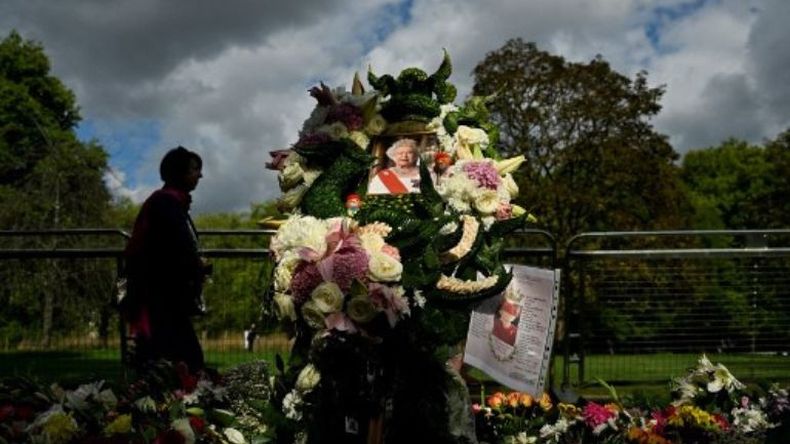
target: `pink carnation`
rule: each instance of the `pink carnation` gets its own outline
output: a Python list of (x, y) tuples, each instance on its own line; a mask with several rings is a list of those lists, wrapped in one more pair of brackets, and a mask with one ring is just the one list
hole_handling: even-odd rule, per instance
[(611, 418), (615, 416), (616, 413), (606, 407), (594, 402), (590, 402), (585, 405), (582, 412), (585, 422), (589, 427), (594, 428), (606, 422)]
[(496, 190), (501, 181), (501, 179), (498, 172), (490, 162), (478, 161), (472, 161), (464, 164), (462, 168), (468, 177), (478, 182), (479, 186), (490, 189)]
[(507, 203), (500, 203), (497, 209), (495, 216), (497, 220), (506, 220), (512, 218), (512, 208), (511, 204)]
[(348, 103), (341, 103), (331, 108), (328, 113), (325, 121), (328, 123), (340, 122), (344, 124), (349, 131), (359, 130), (363, 127), (364, 123), (362, 112), (360, 109)]

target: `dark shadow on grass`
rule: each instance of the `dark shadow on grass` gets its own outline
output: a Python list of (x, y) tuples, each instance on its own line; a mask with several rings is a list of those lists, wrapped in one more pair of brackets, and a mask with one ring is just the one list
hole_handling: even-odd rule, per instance
[(106, 356), (95, 356), (77, 351), (26, 351), (24, 352), (14, 352), (0, 353), (0, 378), (17, 377), (27, 378), (42, 384), (48, 384), (56, 382), (65, 387), (91, 381), (102, 380), (109, 382), (116, 382), (121, 379), (122, 369), (118, 356), (108, 352)]

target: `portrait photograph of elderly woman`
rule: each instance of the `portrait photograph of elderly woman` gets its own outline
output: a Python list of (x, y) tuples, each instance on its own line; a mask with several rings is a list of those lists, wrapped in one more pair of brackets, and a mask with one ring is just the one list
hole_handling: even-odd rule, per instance
[(367, 194), (393, 194), (420, 193), (420, 162), (427, 162), (433, 182), (437, 181), (436, 176), (433, 172), (433, 161), (437, 146), (436, 136), (432, 134), (414, 134), (379, 138), (372, 143), (373, 149), (373, 154), (377, 160), (370, 173)]

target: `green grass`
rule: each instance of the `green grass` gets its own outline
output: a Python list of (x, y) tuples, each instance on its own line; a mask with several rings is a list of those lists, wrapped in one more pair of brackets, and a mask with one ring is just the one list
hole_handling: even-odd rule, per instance
[[(25, 377), (47, 384), (54, 382), (67, 386), (95, 380), (103, 380), (116, 383), (124, 378), (119, 349), (88, 349), (86, 350), (60, 351), (34, 351), (0, 352), (0, 378), (9, 377)], [(266, 350), (252, 353), (241, 350), (220, 351), (216, 350), (207, 350), (205, 355), (208, 366), (222, 371), (245, 362), (256, 360), (264, 360), (273, 365), (277, 350)]]
[[(608, 393), (595, 379), (600, 379), (614, 386), (620, 394), (636, 394), (641, 396), (656, 397), (667, 396), (670, 379), (684, 375), (697, 362), (699, 354), (642, 354), (638, 355), (594, 355), (586, 357), (584, 383), (578, 384), (578, 373), (576, 365), (571, 367), (571, 389), (574, 393), (588, 397), (605, 397)], [(0, 377), (21, 376), (32, 378), (44, 383), (59, 382), (66, 385), (93, 380), (120, 381), (122, 374), (119, 351), (115, 349), (85, 349), (72, 351), (34, 351), (0, 352)], [(790, 383), (790, 357), (774, 355), (740, 354), (716, 354), (708, 356), (713, 363), (722, 363), (739, 379), (745, 382), (775, 382)], [(250, 353), (238, 348), (230, 349), (209, 348), (205, 353), (208, 365), (221, 371), (252, 360), (265, 360), (273, 364), (277, 352), (286, 357), (282, 344), (273, 344)], [(469, 376), (484, 385), (487, 392), (498, 389), (498, 384), (482, 372), (469, 368)], [(556, 356), (553, 367), (553, 386), (557, 391), (562, 383), (563, 365), (563, 356)], [(477, 396), (479, 389), (476, 383), (472, 389), (473, 395)]]

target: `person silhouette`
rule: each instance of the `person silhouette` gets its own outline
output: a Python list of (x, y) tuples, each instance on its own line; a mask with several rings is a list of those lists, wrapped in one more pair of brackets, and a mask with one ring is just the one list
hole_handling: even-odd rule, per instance
[(198, 154), (180, 146), (167, 152), (160, 163), (160, 175), (164, 183), (163, 187), (153, 192), (143, 204), (137, 216), (132, 233), (124, 253), (127, 278), (127, 302), (121, 306), (122, 314), (129, 324), (130, 332), (134, 339), (133, 362), (142, 368), (159, 359), (185, 363), (193, 373), (203, 369), (205, 365), (203, 352), (190, 317), (202, 313), (202, 288), (204, 280), (212, 271), (211, 267), (200, 255), (198, 236), (189, 213), (192, 192), (202, 177), (202, 159)]

